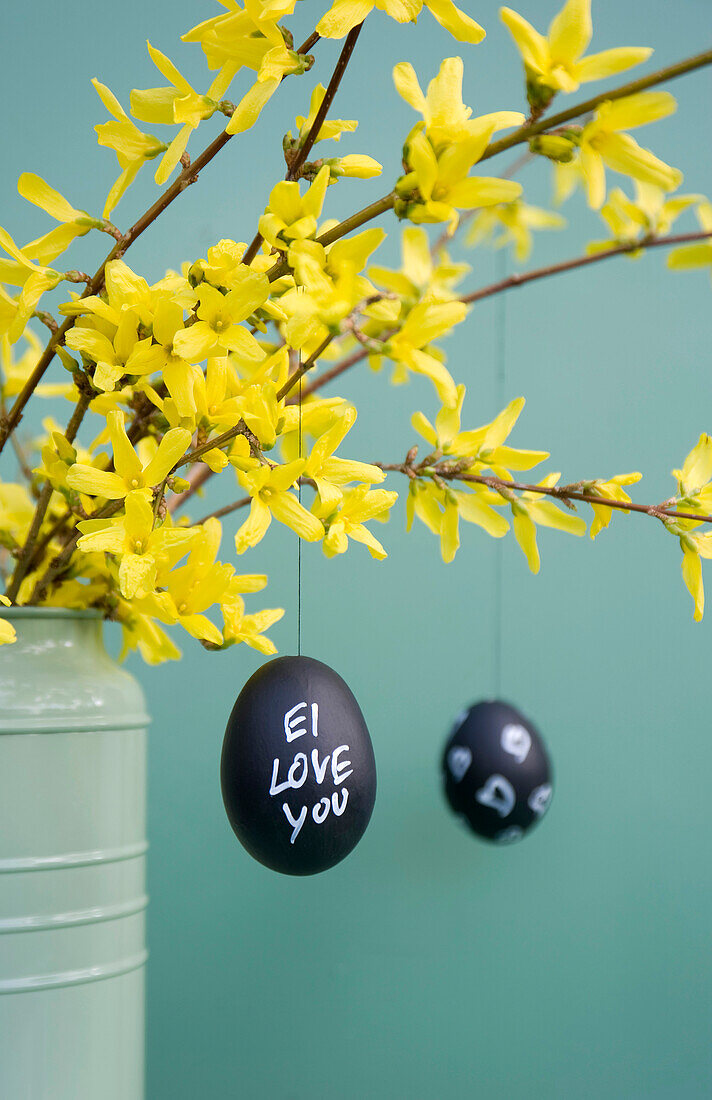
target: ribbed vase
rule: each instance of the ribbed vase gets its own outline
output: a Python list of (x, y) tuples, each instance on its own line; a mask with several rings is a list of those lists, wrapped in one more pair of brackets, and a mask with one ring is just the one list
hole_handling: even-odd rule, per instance
[(137, 682), (106, 654), (99, 613), (27, 608), (0, 610), (16, 626), (17, 642), (0, 648), (0, 1096), (13, 1100), (141, 1100), (144, 1093), (145, 851), (145, 803), (146, 717), (144, 700)]

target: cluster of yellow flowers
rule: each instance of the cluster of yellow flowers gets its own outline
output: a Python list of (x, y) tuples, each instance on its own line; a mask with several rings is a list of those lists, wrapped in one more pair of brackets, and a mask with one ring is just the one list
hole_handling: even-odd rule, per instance
[[(401, 23), (416, 20), (424, 6), (456, 40), (475, 45), (484, 30), (449, 0), (335, 0), (301, 50), (281, 21), (294, 12), (296, 0), (219, 0), (225, 11), (195, 26), (182, 40), (199, 44), (215, 77), (205, 94), (197, 93), (167, 56), (149, 44), (149, 56), (168, 85), (130, 93), (130, 115), (104, 83), (92, 81), (112, 120), (96, 126), (99, 144), (115, 151), (121, 171), (98, 216), (76, 208), (35, 173), (20, 176), (19, 193), (59, 224), (22, 247), (0, 228), (1, 445), (12, 439), (27, 481), (0, 481), (0, 544), (7, 591), (1, 602), (99, 608), (123, 626), (125, 651), (137, 648), (150, 663), (180, 656), (165, 627), (180, 626), (210, 649), (244, 642), (266, 654), (276, 651), (264, 632), (284, 614), (280, 608), (247, 613), (243, 596), (262, 590), (268, 579), (218, 560), (222, 534), (218, 514), (193, 524), (178, 512), (212, 473), (230, 476), (240, 497), (218, 512), (249, 509), (234, 538), (236, 556), (257, 547), (274, 518), (308, 541), (320, 541), (327, 556), (345, 553), (350, 539), (363, 543), (376, 560), (387, 554), (368, 524), (387, 520), (398, 493), (381, 487), (389, 468), (338, 455), (357, 416), (346, 399), (316, 395), (322, 384), (363, 358), (376, 370), (388, 358), (398, 383), (415, 374), (429, 378), (441, 407), (433, 425), (421, 412), (412, 421), (430, 449), (426, 459), (389, 467), (408, 475), (407, 522), (417, 517), (438, 536), (446, 563), (458, 550), (460, 518), (499, 538), (510, 528), (501, 510), (511, 511), (513, 532), (534, 572), (538, 569), (537, 524), (581, 535), (586, 528), (553, 473), (523, 489), (512, 477), (549, 457), (545, 452), (513, 449), (506, 442), (524, 403), (519, 397), (483, 428), (460, 428), (465, 387), (453, 379), (437, 341), (466, 319), (471, 307), (457, 288), (470, 266), (452, 261), (444, 245), (467, 220), (467, 244), (511, 244), (519, 261), (530, 255), (533, 229), (562, 228), (561, 215), (523, 202), (520, 182), (475, 171), (498, 147), (493, 135), (510, 130), (505, 146), (527, 141), (532, 154), (554, 161), (556, 199), (562, 201), (580, 184), (613, 236), (590, 250), (618, 248), (636, 256), (689, 208), (697, 208), (702, 239), (670, 254), (673, 268), (711, 264), (712, 206), (700, 195), (672, 196), (683, 176), (633, 141), (627, 130), (669, 115), (676, 105), (668, 92), (650, 91), (604, 99), (584, 125), (543, 128), (538, 121), (556, 95), (638, 64), (652, 51), (628, 47), (582, 57), (591, 37), (590, 0), (568, 0), (544, 37), (508, 7), (500, 13), (522, 55), (530, 114), (506, 110), (475, 117), (462, 100), (463, 59), (447, 57), (424, 93), (412, 65), (401, 61), (393, 72), (396, 91), (421, 117), (403, 143), (403, 172), (384, 199), (340, 223), (323, 217), (329, 191), (343, 177), (366, 179), (382, 174), (381, 164), (364, 153), (307, 160), (313, 146), (355, 132), (358, 121), (326, 117), (335, 91), (317, 83), (283, 143), (287, 174), (272, 190), (252, 244), (221, 239), (200, 259), (150, 285), (122, 256), (154, 215), (124, 234), (108, 219), (145, 162), (159, 158), (155, 181), (165, 185), (179, 166), (182, 173), (166, 193), (165, 206), (192, 180), (187, 145), (194, 130), (217, 113), (227, 119), (223, 141), (250, 128), (285, 78), (310, 72), (315, 60), (307, 51), (321, 37), (344, 38), (350, 55), (362, 20), (375, 8)], [(712, 440), (704, 435), (676, 475), (679, 491), (659, 516), (682, 543), (684, 578), (702, 615), (701, 557), (712, 557), (711, 537), (696, 530), (712, 504)], [(29, 395), (68, 399), (76, 407), (66, 429), (48, 417), (33, 466), (13, 434)], [(592, 537), (610, 521), (611, 506), (629, 503), (625, 489), (639, 474), (576, 483), (593, 508)], [(79, 237), (108, 233), (114, 246), (94, 277), (51, 266)], [(386, 232), (363, 224), (390, 209), (409, 224), (402, 231), (402, 267), (397, 271), (371, 262)], [(236, 105), (224, 97), (243, 68), (256, 76)], [(607, 189), (606, 168), (634, 180), (635, 196)], [(68, 373), (66, 382), (40, 382), (54, 354)], [(91, 442), (77, 442), (86, 412), (102, 420)], [(46, 350), (29, 324), (35, 317), (52, 330)], [(164, 140), (142, 131), (136, 122), (173, 128)], [(424, 224), (444, 223), (444, 237), (433, 243)], [(12, 625), (0, 620), (0, 642), (14, 640)], [(62, 323), (40, 305), (51, 293)], [(58, 290), (64, 283), (86, 285), (82, 293)], [(311, 491), (309, 507), (301, 502), (302, 486)], [(218, 608), (220, 626), (207, 614)]]

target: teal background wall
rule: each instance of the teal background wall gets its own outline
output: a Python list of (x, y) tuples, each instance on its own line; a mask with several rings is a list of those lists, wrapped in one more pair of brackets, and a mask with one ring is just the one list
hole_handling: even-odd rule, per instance
[[(511, 537), (499, 546), (469, 527), (454, 565), (443, 566), (436, 541), (423, 527), (406, 536), (402, 506), (382, 533), (391, 557), (375, 564), (362, 547), (330, 563), (311, 545), (303, 553), (303, 649), (337, 668), (353, 688), (370, 725), (379, 767), (379, 797), (371, 826), (355, 854), (329, 874), (305, 880), (278, 877), (252, 862), (233, 838), (222, 809), (217, 777), (221, 738), (232, 701), (261, 658), (243, 647), (213, 656), (189, 644), (182, 664), (151, 670), (132, 660), (153, 712), (150, 755), (149, 1098), (387, 1098), (699, 1098), (712, 1090), (710, 978), (712, 745), (709, 720), (710, 619), (694, 625), (675, 542), (644, 517), (618, 517), (596, 543), (542, 531), (542, 571), (533, 579)], [(646, 475), (636, 499), (661, 501), (674, 487), (669, 474), (712, 421), (710, 402), (711, 290), (705, 273), (669, 274), (661, 251), (638, 262), (615, 261), (481, 303), (448, 346), (450, 369), (468, 386), (467, 420), (479, 425), (497, 412), (499, 397), (528, 396), (513, 444), (548, 448), (565, 481), (640, 468)], [(96, 74), (127, 102), (129, 89), (156, 83), (142, 42), (147, 36), (202, 83), (200, 54), (175, 44), (179, 34), (218, 8), (180, 0), (93, 5), (39, 3), (5, 13), (2, 221), (22, 241), (42, 232), (41, 216), (15, 195), (14, 181), (23, 169), (42, 173), (77, 205), (96, 210), (116, 173), (112, 155), (95, 148), (92, 125), (105, 117), (88, 80)], [(548, 740), (558, 778), (553, 808), (538, 832), (512, 849), (489, 848), (463, 833), (440, 799), (437, 760), (450, 721), (465, 703), (494, 694), (497, 635), (502, 634), (501, 694), (532, 716)], [(390, 69), (407, 58), (427, 80), (445, 55), (466, 51), (466, 100), (479, 112), (521, 106), (519, 63), (491, 0), (465, 5), (490, 33), (480, 47), (459, 47), (424, 13), (419, 28), (398, 28), (381, 14), (371, 17), (337, 102), (339, 115), (362, 120), (346, 151), (369, 151), (395, 173), (399, 143), (414, 117), (392, 90)], [(255, 135), (231, 145), (130, 253), (130, 264), (153, 279), (223, 236), (248, 239), (280, 165), (279, 138), (308, 100), (307, 83), (292, 81), (265, 113), (274, 141)], [(659, 66), (702, 49), (711, 37), (708, 1), (596, 0), (594, 47), (652, 45)], [(408, 421), (413, 408), (436, 412), (431, 389), (422, 379), (403, 389), (358, 369), (335, 390), (355, 400), (361, 415), (352, 435), (363, 458), (397, 460), (414, 440)], [(698, 74), (674, 84), (680, 113), (640, 134), (641, 141), (686, 172), (685, 191), (711, 191), (710, 74)], [(282, 653), (295, 650), (296, 539), (274, 525), (266, 544), (239, 564), (270, 573), (266, 604), (289, 612), (272, 633)], [(532, 263), (573, 255), (599, 228), (579, 197), (565, 207), (571, 231), (541, 237)], [(341, 185), (333, 206), (344, 213), (384, 190), (376, 183)], [(115, 214), (125, 227), (155, 193), (147, 176)], [(550, 184), (536, 165), (521, 175), (530, 199), (546, 201)], [(543, 28), (556, 8), (549, 0), (526, 0), (522, 12)], [(478, 251), (470, 286), (496, 277), (499, 261)], [(320, 43), (314, 77), (325, 82), (337, 51)], [(300, 4), (305, 37), (324, 4)], [(503, 572), (501, 616), (495, 600), (498, 564)], [(382, 255), (396, 259), (395, 234)]]

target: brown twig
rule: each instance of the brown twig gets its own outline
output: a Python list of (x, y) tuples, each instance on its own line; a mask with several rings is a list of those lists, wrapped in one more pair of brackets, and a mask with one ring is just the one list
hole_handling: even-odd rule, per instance
[[(188, 167), (184, 167), (174, 181), (156, 201), (116, 243), (90, 280), (81, 298), (97, 294), (103, 286), (106, 265), (113, 260), (122, 257), (128, 249), (173, 201), (189, 186), (197, 180), (199, 172), (209, 163), (230, 140), (232, 135), (223, 130)], [(64, 337), (75, 322), (75, 317), (69, 317), (51, 337), (34, 369), (30, 374), (11, 409), (0, 425), (0, 454), (9, 436), (20, 421), (23, 411), (33, 392), (51, 363), (57, 346), (64, 342)], [(318, 39), (318, 35), (313, 34), (298, 48), (297, 53), (306, 53)]]
[[(512, 275), (504, 279), (462, 296), (459, 300), (465, 303), (470, 304), (504, 291), (521, 286), (539, 279), (589, 265), (608, 258), (633, 252), (642, 249), (678, 245), (711, 238), (712, 233), (701, 231), (692, 233), (672, 235), (658, 238), (651, 238), (613, 247), (605, 251), (575, 258), (539, 268), (526, 273)], [(317, 391), (369, 356), (370, 350), (362, 349), (354, 352), (322, 374), (306, 387), (303, 392), (303, 399)], [(391, 336), (395, 330), (388, 330), (384, 338)]]
[[(75, 532), (62, 550), (54, 559), (42, 578), (38, 580), (31, 594), (28, 605), (35, 605), (39, 604), (47, 589), (65, 570), (71, 559), (81, 535), (80, 531)], [(108, 518), (117, 513), (124, 505), (124, 499), (112, 502), (104, 507), (101, 511), (89, 517), (93, 519)]]
[[(303, 144), (299, 148), (290, 163), (285, 177), (286, 181), (294, 181), (298, 179), (303, 165), (311, 149), (316, 141), (329, 109), (333, 101), (354, 49), (363, 25), (362, 23), (350, 30), (347, 36), (322, 102)], [(252, 262), (263, 240), (262, 236), (258, 231), (244, 254), (242, 262), (248, 265)]]
[(624, 511), (645, 514), (655, 518), (688, 519), (703, 523), (712, 523), (712, 515), (673, 510), (667, 506), (668, 502), (658, 505), (646, 505), (616, 500), (600, 495), (579, 490), (575, 486), (587, 483), (581, 482), (560, 486), (545, 486), (498, 478), (494, 476), (470, 474), (463, 471), (458, 460), (448, 469), (448, 461), (431, 465), (428, 459), (416, 466), (409, 462), (388, 464), (378, 462), (373, 464), (384, 470), (403, 473), (411, 479), (424, 477), (446, 481), (459, 480), (468, 483), (481, 484), (503, 494), (517, 492), (528, 492), (550, 496), (564, 503), (575, 501), (608, 507)]
[(665, 237), (644, 239), (616, 246), (604, 251), (574, 258), (519, 274), (515, 273), (499, 281), (462, 296), (460, 301), (471, 304), (506, 290), (518, 287), (539, 279), (593, 264), (612, 257), (648, 248), (665, 247), (712, 238), (712, 232), (701, 232), (671, 235)]
[[(336, 334), (329, 334), (319, 346), (288, 378), (276, 395), (278, 401), (286, 397), (304, 374), (315, 364), (319, 357), (334, 338)], [(245, 434), (244, 427), (238, 425), (189, 453), (174, 469), (200, 458), (202, 454), (216, 447), (219, 448), (239, 434)], [(174, 496), (168, 504), (168, 510), (172, 513), (185, 504), (192, 495), (211, 477), (212, 471), (206, 466), (192, 477), (190, 487), (185, 493)], [(259, 443), (255, 440), (258, 448)]]
[(235, 511), (251, 504), (252, 496), (246, 496), (230, 504), (224, 506), (204, 516), (199, 520), (195, 521), (195, 525), (200, 525), (204, 523), (209, 519), (214, 518), (219, 519)]
[[(23, 579), (27, 572), (34, 555), (35, 543), (46, 514), (54, 488), (48, 479), (40, 494), (31, 525), (17, 562), (13, 575), (6, 594), (9, 599), (14, 602)], [(82, 392), (70, 420), (65, 434), (67, 442), (71, 444), (74, 440), (90, 402), (92, 396), (87, 392)]]
[[(379, 216), (392, 208), (397, 194), (393, 191), (367, 206), (316, 238), (316, 242), (326, 246), (340, 239), (369, 221)], [(289, 269), (286, 259), (282, 259), (275, 263), (267, 273), (268, 281), (273, 282), (286, 273)]]
[(277, 393), (277, 400), (280, 401), (285, 397), (309, 369), (314, 366), (319, 357), (334, 339), (336, 334), (329, 334), (308, 358), (289, 376), (284, 384)]
[(260, 454), (260, 443), (247, 426), (242, 418), (236, 425), (217, 436), (208, 440), (187, 453), (183, 458), (174, 464), (170, 471), (169, 476), (182, 467), (198, 460), (205, 454), (214, 449), (220, 449), (239, 435), (244, 435), (248, 440), (253, 453)]

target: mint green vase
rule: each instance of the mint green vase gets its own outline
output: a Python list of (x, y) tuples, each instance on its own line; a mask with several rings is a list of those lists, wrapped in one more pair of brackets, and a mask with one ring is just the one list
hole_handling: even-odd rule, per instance
[(11, 620), (17, 632), (17, 643), (0, 647), (0, 1097), (18, 1100), (141, 1100), (144, 1094), (145, 851), (145, 801), (146, 717), (144, 700), (138, 684), (107, 655), (102, 641), (103, 624), (99, 613), (31, 608), (1, 608), (2, 616)]

